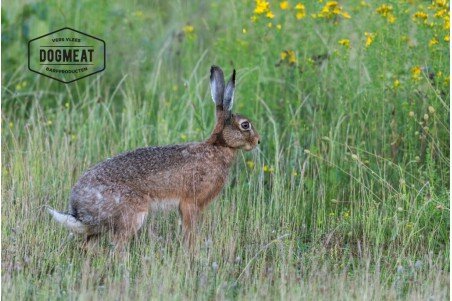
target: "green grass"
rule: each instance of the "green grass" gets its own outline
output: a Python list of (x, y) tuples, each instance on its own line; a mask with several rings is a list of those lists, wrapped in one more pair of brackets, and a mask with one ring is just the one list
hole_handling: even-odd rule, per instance
[[(385, 300), (446, 300), (450, 297), (449, 112), (449, 45), (444, 39), (443, 19), (434, 17), (435, 12), (425, 1), (393, 2), (394, 25), (375, 12), (381, 1), (369, 1), (369, 6), (360, 5), (360, 1), (343, 1), (343, 8), (353, 18), (313, 19), (310, 14), (319, 12), (324, 4), (305, 0), (307, 17), (296, 21), (294, 10), (282, 11), (277, 1), (270, 4), (275, 17), (272, 21), (262, 16), (251, 22), (255, 2), (199, 2), (159, 1), (148, 4), (102, 1), (11, 1), (2, 5), (2, 295), (5, 300), (197, 299)], [(240, 154), (222, 194), (204, 211), (193, 259), (182, 246), (177, 213), (159, 214), (149, 221), (158, 237), (150, 236), (147, 228), (131, 243), (126, 259), (110, 256), (107, 238), (103, 240), (97, 253), (80, 250), (81, 241), (56, 224), (42, 207), (47, 204), (60, 210), (66, 210), (71, 187), (86, 168), (116, 154), (142, 146), (206, 140), (214, 124), (214, 108), (208, 88), (209, 66), (216, 63), (231, 73), (231, 61), (239, 74), (234, 110), (251, 118), (262, 139), (258, 150)], [(66, 85), (27, 71), (27, 40), (66, 26), (103, 38), (107, 46), (107, 69), (100, 74)], [(412, 19), (415, 11), (427, 11), (431, 27)], [(294, 50), (296, 63), (292, 64), (279, 56), (285, 50)], [(366, 48), (365, 32), (377, 33), (372, 44)], [(350, 48), (337, 44), (340, 39), (350, 39)], [(191, 24), (195, 31), (184, 33), (183, 26)], [(429, 47), (429, 41), (436, 37), (440, 43)], [(416, 66), (423, 70), (415, 75)]]

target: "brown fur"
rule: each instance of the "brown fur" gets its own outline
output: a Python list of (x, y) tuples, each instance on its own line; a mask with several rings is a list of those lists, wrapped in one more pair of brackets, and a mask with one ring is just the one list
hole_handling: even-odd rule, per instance
[[(191, 241), (192, 229), (202, 209), (207, 205), (219, 194), (227, 179), (229, 171), (239, 149), (252, 150), (259, 142), (259, 136), (252, 126), (249, 130), (241, 129), (240, 124), (248, 120), (243, 116), (231, 114), (232, 98), (230, 104), (220, 98), (227, 98), (221, 69), (213, 66), (211, 70), (211, 78), (212, 94), (216, 103), (216, 114), (217, 120), (214, 130), (207, 141), (158, 147), (140, 148), (104, 161), (89, 169), (78, 181), (72, 189), (68, 216), (75, 218), (77, 222), (82, 224), (88, 238), (107, 230), (112, 230), (115, 243), (122, 244), (130, 239), (141, 227), (151, 207), (155, 204), (179, 204), (179, 210), (182, 216), (185, 240)], [(234, 89), (235, 81), (235, 71), (226, 89)]]

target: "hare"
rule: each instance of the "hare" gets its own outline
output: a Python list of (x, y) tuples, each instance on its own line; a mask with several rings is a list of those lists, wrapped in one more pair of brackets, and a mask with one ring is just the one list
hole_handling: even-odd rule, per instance
[(210, 70), (211, 95), (216, 106), (216, 124), (211, 135), (206, 141), (157, 147), (140, 148), (106, 160), (94, 166), (84, 173), (72, 189), (70, 197), (69, 211), (64, 213), (48, 208), (48, 210), (57, 222), (61, 223), (72, 232), (85, 235), (86, 241), (103, 232), (111, 232), (114, 246), (122, 246), (132, 238), (142, 226), (150, 210), (172, 207), (178, 208), (182, 218), (182, 227), (185, 241), (191, 246), (194, 225), (201, 211), (219, 194), (227, 179), (230, 168), (239, 150), (251, 151), (260, 141), (259, 135), (246, 117), (231, 112), (234, 98), (235, 82), (235, 69), (229, 81), (225, 86), (223, 71), (218, 66), (212, 66)]

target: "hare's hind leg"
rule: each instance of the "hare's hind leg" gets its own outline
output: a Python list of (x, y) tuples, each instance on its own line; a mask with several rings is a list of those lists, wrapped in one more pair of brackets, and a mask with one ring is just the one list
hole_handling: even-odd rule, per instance
[(136, 190), (124, 185), (115, 185), (115, 192), (110, 195), (110, 204), (114, 204), (114, 212), (108, 222), (108, 227), (110, 228), (112, 237), (111, 239), (115, 249), (124, 249), (124, 246), (136, 235), (146, 219), (149, 209), (149, 197)]
[(99, 234), (95, 233), (97, 234), (89, 234), (85, 236), (85, 239), (82, 245), (82, 249), (86, 252), (88, 252), (96, 250), (99, 246)]
[(134, 212), (133, 213), (132, 210), (122, 211), (115, 221), (113, 229), (113, 242), (115, 246), (120, 249), (123, 249), (126, 243), (128, 243), (138, 232), (146, 219), (148, 212), (146, 211)]

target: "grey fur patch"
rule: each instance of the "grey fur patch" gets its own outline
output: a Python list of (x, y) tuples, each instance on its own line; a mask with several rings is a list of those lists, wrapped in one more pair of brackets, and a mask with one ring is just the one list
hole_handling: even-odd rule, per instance
[(167, 211), (174, 210), (178, 209), (180, 201), (180, 199), (156, 199), (151, 202), (150, 207), (152, 211)]

